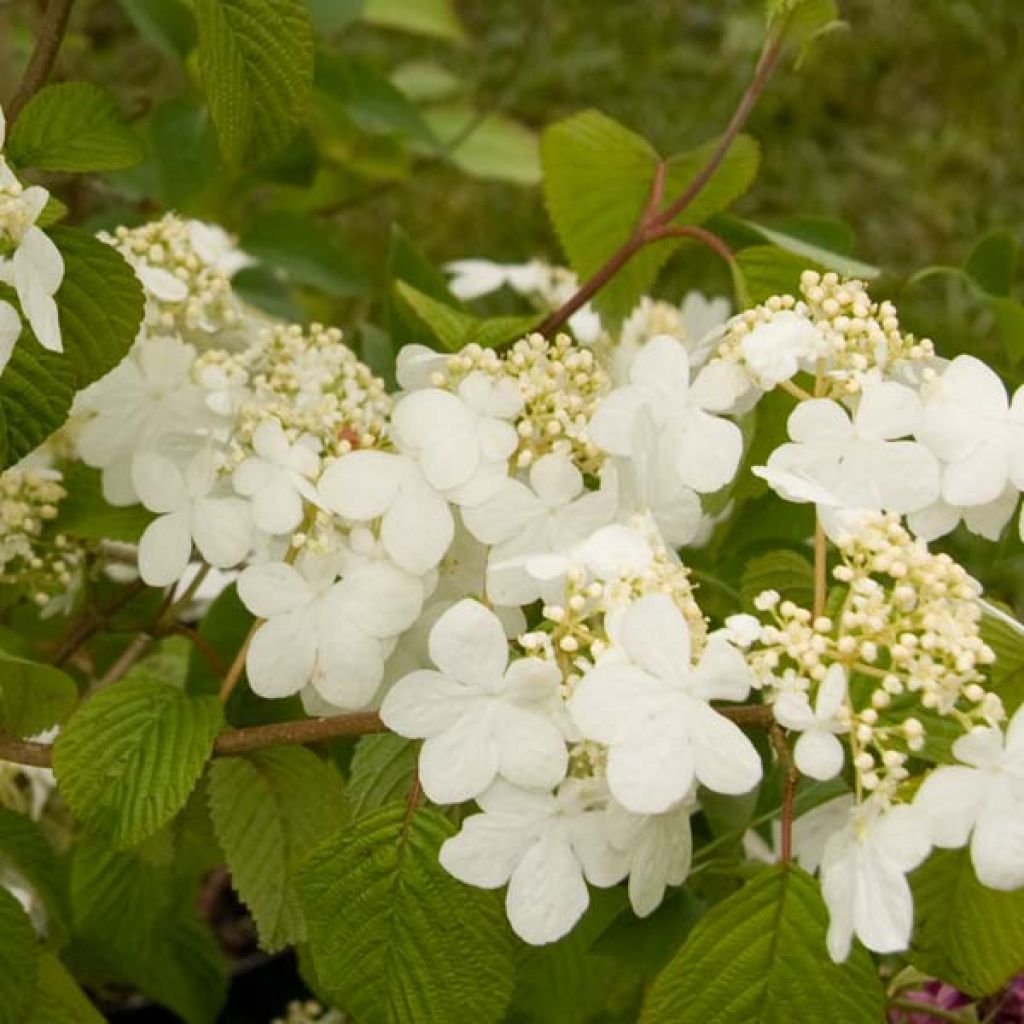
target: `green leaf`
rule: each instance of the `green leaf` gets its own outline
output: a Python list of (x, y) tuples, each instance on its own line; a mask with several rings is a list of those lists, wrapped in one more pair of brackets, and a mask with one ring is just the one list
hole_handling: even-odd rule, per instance
[(156, 171), (157, 196), (165, 206), (184, 211), (209, 187), (219, 170), (219, 160), (216, 140), (208, 111), (187, 97), (175, 97), (154, 108), (148, 120), (149, 139)]
[(736, 263), (743, 280), (746, 300), (750, 305), (762, 303), (774, 295), (797, 293), (802, 272), (807, 269), (824, 270), (821, 265), (771, 245), (747, 247), (736, 254)]
[(194, 889), (184, 889), (171, 864), (156, 864), (133, 854), (118, 853), (91, 841), (76, 845), (72, 862), (71, 894), (76, 942), (68, 954), (77, 974), (95, 981), (113, 981), (136, 986), (150, 997), (173, 1010), (189, 1024), (208, 1024), (216, 1018), (226, 993), (225, 966), (213, 935), (196, 917)]
[(20, 905), (8, 891), (0, 885), (0, 1024), (24, 1024), (34, 994), (38, 965), (37, 939), (32, 924)]
[(62, 467), (63, 483), (67, 493), (58, 508), (58, 515), (53, 524), (57, 532), (85, 540), (109, 540), (127, 543), (137, 543), (145, 529), (154, 517), (142, 505), (112, 506), (103, 497), (100, 472), (79, 462), (71, 462)]
[(539, 324), (542, 317), (537, 314), (522, 316), (507, 316), (488, 318), (479, 318), (435, 300), (403, 281), (396, 281), (394, 290), (408, 306), (433, 333), (442, 350), (456, 352), (472, 341), (484, 347), (498, 347), (526, 335)]
[[(588, 110), (551, 125), (540, 138), (544, 191), (548, 211), (573, 270), (582, 280), (591, 276), (630, 238), (648, 201), (660, 157), (645, 139), (596, 110)], [(673, 224), (696, 224), (731, 204), (751, 185), (759, 164), (759, 148), (753, 140), (743, 135), (736, 139), (715, 174)], [(677, 238), (650, 244), (634, 256), (594, 300), (598, 309), (613, 319), (626, 315), (641, 295), (649, 290), (663, 264), (680, 243)], [(712, 141), (697, 150), (667, 159), (665, 205), (680, 194), (707, 162), (717, 143)]]
[(786, 19), (786, 41), (789, 46), (798, 49), (798, 62), (806, 53), (808, 46), (817, 38), (827, 31), (843, 23), (838, 21), (839, 13), (835, 0), (768, 0), (766, 7), (770, 26), (774, 26)]
[(500, 1021), (511, 996), (514, 970), (512, 942), (496, 895), (463, 885), (447, 874), (437, 862), (439, 845), (455, 831), (450, 821), (436, 810), (419, 810), (410, 815), (400, 802), (358, 820), (351, 828), (319, 845), (299, 872), (299, 887), (308, 924), (309, 946), (316, 974), (328, 997), (364, 1024), (483, 1024)]
[[(392, 281), (403, 281), (425, 295), (445, 305), (463, 308), (450, 292), (446, 278), (427, 258), (398, 224), (392, 226), (387, 265), (387, 280)], [(396, 354), (404, 345), (415, 342), (429, 342), (430, 338), (424, 331), (422, 322), (416, 314), (394, 294), (389, 294), (387, 301), (388, 327)]]
[(65, 265), (64, 279), (56, 296), (65, 351), (61, 354), (45, 351), (26, 328), (0, 378), (0, 426), (6, 421), (6, 449), (0, 442), (0, 465), (6, 467), (33, 450), (66, 420), (75, 393), (108, 372), (127, 354), (136, 336), (143, 313), (143, 292), (136, 276), (117, 251), (84, 232), (58, 226), (49, 232), (62, 254)]
[(376, 811), (386, 804), (401, 799), (408, 791), (416, 770), (417, 744), (391, 732), (379, 735), (362, 737), (357, 743), (350, 768), (345, 800), (350, 818), (354, 820)]
[(6, 147), (6, 154), (18, 165), (46, 171), (79, 172), (121, 169), (134, 166), (144, 159), (145, 151), (140, 137), (122, 118), (112, 95), (100, 86), (84, 82), (47, 84), (28, 102), (13, 126)]
[(878, 277), (881, 272), (877, 267), (851, 258), (834, 250), (810, 241), (798, 234), (777, 229), (769, 228), (751, 221), (741, 221), (742, 225), (770, 244), (785, 252), (803, 258), (802, 268), (811, 267), (834, 271), (844, 276), (854, 277), (870, 281)]
[(211, 765), (208, 786), (209, 807), (216, 835), (226, 857), (236, 891), (250, 909), (258, 927), (262, 947), (269, 952), (306, 939), (305, 922), (292, 877), (297, 864), (322, 837), (338, 829), (343, 821), (342, 780), (333, 766), (302, 747), (278, 747), (240, 757), (220, 758)]
[(317, 289), (333, 296), (346, 297), (366, 292), (369, 282), (364, 272), (356, 266), (348, 249), (339, 242), (337, 234), (320, 221), (299, 213), (276, 211), (257, 216), (250, 222), (239, 243), (243, 250), (276, 271), (283, 271), (292, 283)]
[(542, 180), (538, 140), (535, 133), (522, 124), (508, 117), (497, 114), (483, 116), (464, 103), (430, 108), (424, 112), (424, 118), (439, 147), (458, 168), (474, 177), (526, 186), (536, 185)]
[(363, 15), (364, 20), (372, 24), (464, 44), (466, 37), (451, 0), (367, 0)]
[(172, 685), (148, 680), (125, 681), (101, 691), (82, 705), (66, 724), (54, 746), (54, 766), (60, 790), (77, 817), (89, 828), (122, 848), (137, 844), (171, 820), (185, 804), (212, 752), (213, 742), (223, 723), (221, 703), (212, 697), (190, 697)]
[(1012, 715), (1024, 702), (1024, 627), (1008, 610), (989, 600), (984, 602), (981, 623), (981, 637), (994, 651), (997, 660), (986, 671), (990, 685), (1000, 697), (1008, 715)]
[(42, 949), (38, 958), (37, 982), (30, 1013), (24, 1024), (104, 1024), (105, 1018), (101, 1015), (57, 957), (48, 951)]
[(78, 690), (73, 680), (61, 670), (53, 666), (0, 653), (0, 724), (4, 731), (19, 737), (29, 737), (63, 723), (72, 712), (78, 699)]
[(303, 0), (194, 0), (199, 34), (199, 70), (223, 154), (228, 166), (262, 162), (284, 148), (305, 118), (312, 90), (314, 64), (313, 33), (310, 18)]
[(171, 57), (185, 58), (195, 45), (197, 34), (195, 19), (187, 3), (182, 0), (119, 0), (121, 6), (140, 34)]
[(333, 33), (347, 26), (361, 16), (368, 0), (307, 0), (314, 26), (318, 33)]
[(654, 982), (640, 1018), (641, 1024), (786, 1024), (799, 1021), (841, 1021), (845, 1024), (877, 1024), (884, 1016), (884, 993), (873, 963), (864, 949), (856, 946), (846, 964), (834, 965), (826, 949), (827, 914), (816, 881), (794, 865), (781, 865), (765, 870), (736, 893), (711, 909), (697, 924), (684, 946)]
[(764, 590), (776, 590), (784, 597), (805, 608), (810, 608), (813, 602), (814, 581), (812, 564), (808, 559), (794, 551), (781, 549), (751, 558), (742, 575), (740, 587), (743, 608), (747, 611), (753, 610), (753, 600)]
[(1019, 255), (1020, 244), (1016, 234), (1008, 229), (998, 229), (987, 234), (977, 242), (964, 265), (964, 271), (983, 291), (993, 296), (1008, 296), (1016, 272)]
[(1001, 345), (1012, 365), (1018, 366), (1024, 357), (1024, 305), (1010, 297), (997, 296), (989, 299), (989, 307), (994, 318)]
[(59, 941), (64, 940), (68, 918), (67, 896), (64, 877), (55, 852), (39, 826), (29, 818), (6, 808), (0, 808), (0, 866), (12, 869), (29, 885), (42, 902), (46, 910), (47, 931), (50, 936)]
[(937, 851), (910, 877), (915, 907), (915, 930), (908, 958), (913, 965), (977, 998), (995, 992), (1024, 968), (1024, 890), (1001, 892), (984, 887), (977, 879), (967, 849), (952, 851)]

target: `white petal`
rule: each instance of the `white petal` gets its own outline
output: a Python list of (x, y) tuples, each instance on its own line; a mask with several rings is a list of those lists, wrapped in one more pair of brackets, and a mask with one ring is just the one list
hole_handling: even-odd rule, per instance
[(346, 611), (357, 625), (370, 635), (382, 639), (398, 635), (411, 627), (420, 614), (423, 604), (423, 583), (419, 578), (388, 564), (375, 563), (348, 574), (342, 586)]
[(583, 489), (582, 475), (569, 458), (559, 454), (549, 454), (537, 460), (532, 467), (530, 473), (530, 485), (546, 506), (557, 507), (566, 504), (582, 493)]
[(803, 443), (844, 440), (852, 436), (853, 428), (847, 413), (838, 403), (825, 399), (811, 399), (798, 404), (788, 419), (787, 427), (790, 438), (794, 441)]
[(403, 480), (409, 473), (409, 464), (402, 456), (372, 451), (356, 451), (343, 456), (327, 467), (320, 480), (318, 489), (321, 498), (326, 507), (344, 517), (357, 520), (370, 520), (382, 515), (394, 501)]
[(514, 784), (527, 788), (550, 789), (562, 781), (566, 774), (568, 758), (565, 740), (553, 722), (541, 714), (505, 704), (497, 712), (494, 729), (499, 752), (499, 773)]
[(913, 922), (913, 904), (909, 886), (904, 875), (870, 854), (860, 861), (855, 870), (856, 886), (854, 912), (855, 932), (868, 949), (878, 953), (895, 953), (906, 949), (909, 945)]
[(280, 698), (290, 696), (303, 688), (313, 673), (316, 651), (315, 640), (308, 617), (301, 611), (275, 617), (262, 625), (253, 636), (246, 657), (246, 666), (250, 687), (259, 697)]
[(467, 688), (439, 672), (431, 670), (417, 670), (399, 680), (385, 696), (380, 709), (380, 716), (386, 726), (401, 735), (412, 738), (425, 738), (450, 728), (468, 709), (472, 697)]
[(816, 717), (806, 694), (787, 691), (783, 691), (778, 696), (773, 705), (773, 714), (777, 722), (785, 728), (800, 731), (811, 729), (816, 725)]
[(475, 689), (496, 691), (508, 662), (508, 644), (500, 620), (490, 611), (477, 601), (465, 599), (452, 606), (439, 618), (430, 633), (429, 650), (432, 662), (445, 673)]
[(493, 498), (477, 506), (463, 509), (462, 518), (467, 528), (473, 536), (482, 543), (490, 545), (503, 543), (522, 531), (543, 512), (543, 507), (535, 494), (525, 484), (507, 478)]
[(488, 709), (472, 707), (448, 729), (424, 740), (420, 753), (419, 766), (420, 777), (424, 792), (433, 801), (440, 804), (459, 803), (478, 796), (490, 786), (498, 773), (499, 753), (490, 725)]
[(798, 738), (794, 750), (794, 759), (796, 766), (802, 774), (820, 781), (825, 781), (836, 777), (842, 769), (844, 761), (844, 749), (842, 744), (833, 733), (822, 729), (814, 728), (805, 732)]
[(239, 597), (253, 615), (263, 618), (284, 614), (304, 607), (313, 599), (314, 593), (308, 582), (293, 566), (282, 562), (268, 562), (246, 568), (239, 576), (237, 583)]
[(624, 741), (628, 736), (642, 732), (644, 723), (660, 710), (659, 698), (661, 693), (655, 680), (643, 671), (627, 664), (608, 662), (589, 670), (577, 684), (568, 703), (568, 708), (573, 721), (585, 737), (606, 744), (616, 744)]
[(629, 455), (635, 420), (645, 403), (645, 397), (637, 388), (628, 387), (614, 390), (600, 403), (588, 425), (588, 432), (596, 445), (611, 454), (623, 456)]
[(754, 682), (754, 678), (746, 659), (728, 640), (720, 631), (709, 636), (699, 663), (691, 676), (688, 687), (690, 692), (706, 700), (725, 700), (740, 701), (746, 698)]
[(192, 543), (187, 512), (171, 512), (156, 519), (148, 525), (140, 540), (138, 553), (139, 573), (142, 579), (151, 586), (166, 586), (180, 578), (186, 567), (191, 553)]
[(162, 301), (175, 303), (184, 301), (188, 295), (188, 287), (184, 281), (168, 271), (151, 266), (145, 263), (141, 263), (135, 266), (136, 273), (146, 290), (156, 298)]
[(470, 816), (465, 820), (459, 833), (445, 841), (439, 852), (439, 863), (454, 877), (467, 884), (486, 889), (495, 889), (507, 883), (515, 867), (536, 837), (522, 828), (522, 819), (512, 815), (481, 813)]
[(384, 515), (381, 525), (381, 541), (388, 554), (395, 563), (412, 573), (421, 575), (438, 565), (451, 544), (454, 536), (454, 520), (447, 502), (418, 473), (405, 481), (392, 505)]
[(987, 805), (977, 821), (971, 846), (971, 856), (979, 881), (987, 887), (1000, 890), (1014, 890), (1024, 885), (1024, 801), (1013, 796), (1008, 785), (1004, 782), (993, 786)]
[(919, 427), (924, 409), (917, 393), (906, 386), (891, 381), (867, 383), (864, 387), (854, 419), (854, 424), (858, 434), (863, 437), (878, 440), (893, 440), (913, 434)]
[(965, 846), (985, 798), (986, 782), (984, 774), (973, 769), (960, 766), (941, 766), (927, 776), (915, 795), (914, 804), (924, 815), (933, 844), (940, 847), (957, 848)]
[(664, 718), (650, 723), (647, 729), (610, 748), (607, 763), (607, 780), (612, 794), (627, 809), (639, 814), (661, 813), (686, 796), (692, 786), (694, 775), (694, 759), (685, 729), (678, 721), (671, 718)]
[(695, 707), (690, 726), (690, 732), (696, 776), (703, 785), (715, 792), (733, 795), (749, 792), (762, 778), (762, 767), (760, 757), (748, 738), (736, 725), (706, 705), (694, 701)]
[(584, 913), (589, 903), (589, 895), (580, 866), (565, 836), (559, 831), (548, 829), (540, 840), (532, 845), (513, 872), (510, 880), (506, 903), (507, 914), (513, 930), (525, 941), (535, 946), (556, 941), (568, 933)]
[(728, 420), (696, 410), (680, 423), (674, 439), (676, 456), (676, 468), (680, 481), (700, 493), (711, 493), (722, 488), (734, 478), (742, 453), (743, 446), (742, 433), (736, 424)]
[(326, 616), (329, 607), (325, 605), (318, 609), (317, 634), (318, 657), (312, 682), (318, 692), (331, 704), (347, 710), (357, 710), (367, 707), (380, 685), (384, 668), (384, 651), (379, 640), (369, 636), (352, 624), (335, 616)]
[(131, 472), (134, 488), (143, 504), (151, 511), (162, 514), (183, 508), (187, 502), (188, 496), (183, 476), (178, 466), (171, 460), (154, 452), (145, 451), (134, 455), (131, 466)]
[(241, 499), (231, 497), (227, 498), (200, 498), (193, 505), (191, 529), (198, 550), (209, 564), (219, 568), (224, 568), (238, 564), (250, 551), (252, 536), (248, 504)]
[(8, 302), (0, 300), (0, 373), (7, 364), (13, 352), (14, 345), (20, 336), (22, 329), (22, 323), (16, 309)]
[(619, 641), (631, 660), (646, 671), (663, 680), (680, 680), (688, 674), (690, 669), (691, 644), (689, 628), (681, 612), (668, 595), (658, 594), (641, 598), (630, 605), (622, 621)]
[(971, 450), (968, 456), (945, 467), (942, 477), (942, 498), (952, 505), (967, 506), (983, 505), (995, 501), (1002, 496), (1007, 485), (1009, 470), (1009, 465), (1006, 451), (998, 444), (982, 443)]

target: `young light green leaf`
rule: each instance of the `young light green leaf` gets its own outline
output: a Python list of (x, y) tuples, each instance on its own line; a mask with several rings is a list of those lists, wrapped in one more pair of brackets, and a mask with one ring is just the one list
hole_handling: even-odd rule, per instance
[(401, 799), (408, 791), (415, 774), (418, 748), (415, 743), (392, 732), (379, 735), (362, 737), (357, 743), (349, 771), (348, 783), (345, 792), (345, 802), (351, 821), (378, 810), (387, 803)]
[(251, 911), (259, 929), (261, 946), (269, 952), (306, 939), (305, 922), (292, 878), (297, 864), (320, 839), (339, 828), (344, 818), (341, 777), (333, 766), (302, 747), (282, 747), (254, 752), (243, 757), (220, 758), (211, 765), (208, 783), (208, 801), (214, 829), (227, 861), (235, 889)]
[(799, 1021), (841, 1021), (845, 1024), (878, 1024), (884, 1014), (884, 992), (872, 960), (863, 948), (856, 946), (846, 964), (835, 965), (826, 950), (827, 914), (816, 881), (793, 865), (779, 865), (766, 870), (702, 917), (677, 955), (653, 983), (640, 1018), (641, 1024), (783, 1024)]
[(0, 378), (0, 424), (6, 422), (6, 447), (0, 442), (0, 466), (6, 467), (33, 450), (66, 420), (75, 393), (108, 372), (125, 356), (134, 341), (143, 313), (142, 287), (131, 268), (116, 251), (85, 232), (57, 226), (50, 233), (65, 261), (65, 276), (56, 297), (65, 351), (61, 354), (48, 352), (25, 330)]
[(979, 997), (993, 993), (1024, 968), (1024, 891), (1002, 892), (986, 888), (977, 880), (967, 848), (953, 851), (936, 851), (911, 877), (915, 908), (915, 930), (908, 958), (913, 965), (971, 995)]
[(199, 70), (225, 161), (232, 167), (265, 161), (286, 145), (305, 118), (313, 89), (313, 32), (309, 14), (303, 0), (195, 0), (199, 39)]
[(83, 992), (69, 972), (54, 954), (46, 950), (39, 953), (36, 988), (32, 1000), (31, 1011), (23, 1024), (104, 1024), (105, 1019)]
[(73, 680), (65, 673), (54, 666), (0, 653), (0, 726), (8, 733), (21, 737), (29, 737), (63, 723), (71, 713), (78, 699), (78, 690)]
[(527, 334), (539, 323), (540, 317), (536, 315), (479, 318), (438, 301), (425, 294), (403, 281), (396, 281), (395, 291), (407, 305), (432, 332), (441, 350), (456, 352), (470, 342), (474, 342), (485, 348), (501, 346)]
[(495, 894), (464, 886), (444, 872), (437, 860), (439, 845), (455, 831), (451, 822), (436, 810), (418, 810), (410, 816), (404, 804), (396, 802), (362, 819), (317, 847), (299, 872), (299, 888), (307, 921), (310, 951), (317, 977), (328, 997), (365, 1024), (484, 1024), (501, 1021), (512, 992), (514, 969), (512, 940)]
[(455, 165), (467, 174), (474, 177), (526, 186), (537, 185), (541, 179), (541, 168), (537, 135), (523, 124), (502, 115), (492, 114), (484, 117), (467, 105), (455, 104), (429, 108), (424, 114), (425, 121), (440, 148)]
[(31, 922), (21, 906), (7, 890), (0, 886), (0, 1024), (24, 1024), (34, 995), (38, 965), (38, 941)]
[(80, 172), (121, 169), (134, 166), (144, 159), (145, 151), (141, 138), (122, 117), (113, 96), (99, 85), (83, 82), (47, 84), (28, 102), (13, 126), (6, 147), (6, 153), (17, 165), (47, 171)]
[(877, 278), (881, 272), (879, 268), (810, 242), (796, 234), (764, 226), (748, 220), (739, 222), (764, 240), (785, 252), (802, 258), (804, 267), (822, 268), (834, 271), (842, 275), (867, 280)]
[(77, 817), (90, 829), (122, 848), (138, 844), (168, 822), (184, 805), (201, 774), (223, 722), (221, 703), (212, 697), (190, 697), (175, 686), (149, 679), (123, 681), (96, 694), (73, 715), (59, 736), (54, 748), (54, 767), (61, 792)]
[(465, 33), (458, 19), (452, 0), (367, 0), (363, 13), (363, 19), (372, 24), (463, 44), (466, 40)]
[(119, 853), (91, 840), (77, 843), (72, 859), (71, 890), (74, 941), (68, 955), (78, 975), (92, 981), (131, 984), (176, 1013), (189, 1024), (207, 1024), (216, 1019), (226, 993), (225, 964), (212, 933), (199, 920), (194, 909), (194, 889), (183, 890), (181, 878), (175, 874), (173, 854), (167, 864), (152, 863), (133, 853)]

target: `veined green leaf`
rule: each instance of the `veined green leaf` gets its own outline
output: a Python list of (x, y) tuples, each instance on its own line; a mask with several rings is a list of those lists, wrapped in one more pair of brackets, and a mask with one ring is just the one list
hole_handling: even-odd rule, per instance
[(73, 680), (65, 673), (54, 666), (0, 653), (0, 726), (9, 733), (21, 737), (29, 737), (63, 723), (71, 713), (78, 699), (78, 690)]
[(38, 942), (33, 926), (21, 906), (7, 890), (0, 886), (0, 1024), (23, 1024), (27, 1017), (34, 993), (38, 968)]

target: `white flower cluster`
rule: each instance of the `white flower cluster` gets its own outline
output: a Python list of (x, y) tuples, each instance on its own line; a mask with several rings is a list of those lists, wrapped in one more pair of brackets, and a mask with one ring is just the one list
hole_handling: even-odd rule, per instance
[[(43, 348), (60, 353), (63, 348), (56, 303), (54, 297), (64, 277), (64, 263), (58, 248), (37, 224), (50, 198), (48, 191), (39, 185), (24, 186), (10, 168), (0, 152), (0, 282), (14, 289), (22, 312), (9, 302), (0, 298), (0, 373), (5, 367), (22, 332), (22, 314)], [(0, 149), (4, 143), (6, 128), (4, 116), (0, 110)]]
[[(401, 391), (392, 397), (332, 327), (255, 326), (228, 314), (236, 302), (210, 269), (195, 271), (203, 231), (168, 221), (116, 236), (144, 277), (156, 269), (185, 285), (183, 298), (159, 298), (132, 354), (80, 400), (72, 439), (83, 462), (100, 469), (109, 502), (142, 502), (155, 516), (139, 544), (139, 571), (146, 583), (167, 587), (196, 565), (237, 569), (238, 594), (256, 620), (245, 653), (248, 683), (263, 698), (299, 696), (310, 715), (378, 708), (387, 727), (418, 742), (421, 789), (436, 804), (477, 803), (440, 853), (444, 868), (470, 885), (506, 889), (512, 928), (530, 943), (550, 943), (568, 932), (588, 907), (589, 889), (626, 883), (635, 912), (648, 915), (691, 870), (691, 821), (702, 792), (742, 795), (760, 784), (764, 766), (733, 705), (754, 695), (755, 711), (795, 737), (795, 769), (815, 779), (846, 777), (854, 792), (802, 829), (808, 867), (819, 870), (831, 916), (830, 951), (841, 959), (855, 935), (880, 952), (906, 947), (913, 911), (905, 875), (935, 846), (971, 841), (980, 876), (1007, 885), (1016, 878), (1000, 850), (997, 822), (1024, 831), (1024, 794), (1013, 779), (1022, 728), (1011, 722), (1004, 742), (1002, 705), (985, 687), (994, 654), (979, 638), (980, 588), (959, 566), (912, 535), (948, 504), (974, 528), (988, 506), (1021, 483), (1015, 407), (986, 383), (991, 372), (965, 356), (944, 366), (929, 345), (902, 334), (891, 306), (872, 303), (861, 283), (805, 273), (801, 300), (781, 297), (722, 326), (716, 305), (702, 303), (703, 337), (689, 333), (697, 314), (644, 300), (614, 342), (609, 331), (588, 348), (565, 336), (523, 338), (501, 353), (472, 344), (452, 355), (407, 346), (397, 361)], [(838, 554), (831, 595), (812, 611), (765, 593), (756, 602), (764, 621), (740, 614), (713, 630), (702, 613), (678, 548), (703, 543), (741, 464), (745, 441), (737, 419), (775, 385), (795, 397), (790, 437), (758, 470), (786, 500), (813, 502)], [(470, 298), (502, 284), (542, 293), (533, 269), (460, 266), (455, 291)], [(962, 764), (937, 768), (915, 796), (940, 718), (961, 730), (952, 753)], [(954, 789), (963, 796), (953, 825), (936, 811)], [(970, 461), (985, 462), (986, 489), (971, 490)], [(978, 781), (995, 773), (1006, 777), (996, 797)]]

